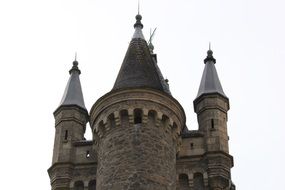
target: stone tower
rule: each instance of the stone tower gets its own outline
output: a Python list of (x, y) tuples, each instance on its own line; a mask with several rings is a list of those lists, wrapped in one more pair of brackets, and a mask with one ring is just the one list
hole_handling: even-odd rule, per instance
[(151, 53), (142, 32), (141, 15), (136, 15), (135, 31), (129, 46), (117, 78), (113, 88), (109, 93), (99, 99), (93, 106), (90, 113), (90, 120), (98, 151), (97, 188), (101, 190), (123, 190), (121, 189), (135, 190), (164, 189), (175, 190), (176, 176), (176, 154), (178, 150), (180, 133), (185, 124), (185, 117), (183, 109), (179, 103), (170, 95), (168, 87), (159, 70), (156, 62), (155, 55)]
[[(188, 130), (184, 110), (177, 100), (171, 95), (167, 79), (164, 78), (158, 66), (157, 57), (153, 52), (153, 43), (147, 43), (142, 32), (143, 26), (141, 22), (142, 17), (138, 13), (134, 27), (134, 33), (112, 90), (97, 100), (91, 109), (89, 115), (85, 106), (79, 76), (81, 72), (78, 67), (78, 63), (75, 59), (61, 103), (54, 113), (55, 119), (55, 136), (52, 166), (48, 169), (52, 190), (201, 190), (235, 190), (230, 171), (233, 166), (233, 157), (229, 154), (227, 126), (227, 113), (229, 109), (229, 100), (222, 88), (215, 66), (216, 61), (213, 56), (212, 50), (208, 50), (206, 59), (204, 60), (205, 66), (197, 96), (194, 101), (194, 110), (197, 114), (199, 130)], [(93, 140), (84, 139), (85, 128), (88, 121), (92, 130)]]

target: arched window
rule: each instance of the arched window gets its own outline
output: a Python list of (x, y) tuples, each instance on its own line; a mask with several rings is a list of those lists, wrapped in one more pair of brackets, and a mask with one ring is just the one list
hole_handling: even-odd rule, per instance
[(96, 190), (96, 180), (91, 180), (88, 185), (88, 190)]
[(189, 190), (190, 189), (189, 185), (188, 176), (187, 174), (180, 174), (179, 177), (179, 190)]
[(193, 182), (194, 188), (194, 190), (204, 190), (204, 185), (203, 174), (199, 173), (195, 173), (194, 176)]
[(81, 181), (76, 181), (74, 185), (74, 190), (84, 190), (84, 183)]
[(110, 128), (114, 128), (116, 125), (115, 124), (115, 120), (113, 112), (112, 114), (111, 114), (108, 116), (107, 125), (109, 125)]

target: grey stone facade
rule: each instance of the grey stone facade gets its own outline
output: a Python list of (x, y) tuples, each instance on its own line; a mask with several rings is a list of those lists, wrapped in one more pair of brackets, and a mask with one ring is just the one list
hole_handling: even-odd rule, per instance
[[(227, 113), (229, 109), (229, 101), (222, 88), (215, 67), (216, 60), (212, 56), (213, 52), (209, 50), (205, 63), (205, 67), (197, 97), (194, 101), (194, 110), (197, 114), (199, 130), (188, 130), (185, 123), (186, 119), (183, 108), (171, 94), (167, 82), (163, 77), (156, 62), (156, 55), (150, 50), (142, 34), (141, 16), (136, 16), (135, 32), (113, 89), (95, 102), (89, 114), (85, 107), (79, 78), (80, 72), (77, 61), (73, 62), (73, 66), (70, 72), (70, 77), (61, 104), (54, 113), (55, 121), (55, 135), (52, 164), (48, 170), (52, 190), (186, 190), (236, 190), (231, 180), (231, 169), (233, 165), (233, 157), (229, 154), (227, 126)], [(93, 138), (90, 142), (83, 137), (88, 121), (92, 130)]]

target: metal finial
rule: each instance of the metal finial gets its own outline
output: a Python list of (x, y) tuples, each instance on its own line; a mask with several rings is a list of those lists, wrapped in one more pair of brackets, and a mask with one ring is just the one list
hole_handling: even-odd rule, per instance
[(77, 56), (77, 52), (75, 52), (75, 58), (73, 62), (73, 66), (77, 67), (78, 65)]
[(80, 75), (81, 72), (78, 67), (77, 54), (77, 52), (75, 52), (75, 58), (73, 62), (73, 65), (70, 71), (69, 70), (70, 75), (71, 73), (77, 71)]
[(209, 50), (207, 52), (207, 56), (205, 60), (204, 58), (204, 61), (205, 65), (208, 61), (213, 61), (211, 62), (216, 63), (216, 60), (213, 56), (213, 51), (211, 49), (211, 43), (209, 43)]
[(136, 23), (134, 24), (134, 28), (138, 27), (143, 28), (143, 24), (141, 23), (142, 17), (140, 14), (136, 15), (135, 19), (136, 17)]

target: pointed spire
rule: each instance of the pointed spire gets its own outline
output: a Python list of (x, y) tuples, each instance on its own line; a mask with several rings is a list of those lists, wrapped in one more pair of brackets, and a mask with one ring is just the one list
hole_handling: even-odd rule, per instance
[(70, 73), (70, 77), (67, 84), (59, 107), (62, 106), (69, 105), (73, 105), (78, 106), (86, 110), (85, 103), (84, 105), (84, 100), (80, 81), (79, 76), (81, 73), (81, 72), (78, 67), (77, 55), (75, 55), (75, 60), (73, 61), (73, 65), (69, 72)]
[(166, 88), (167, 85), (162, 76), (155, 60), (154, 60), (147, 43), (143, 35), (142, 30), (143, 26), (141, 22), (142, 17), (139, 13), (136, 17), (136, 22), (134, 26), (135, 32), (132, 39), (130, 43), (124, 59), (120, 70), (114, 85), (113, 90), (123, 89), (130, 88), (150, 88), (158, 90), (165, 92), (169, 94), (169, 89)]
[(218, 76), (215, 66), (216, 60), (213, 56), (213, 52), (210, 48), (211, 48), (209, 45), (209, 50), (207, 52), (207, 56), (205, 60), (204, 61), (205, 65), (201, 81), (199, 89), (197, 96), (197, 98), (204, 94), (217, 93), (225, 97), (227, 97), (223, 91), (223, 89)]

